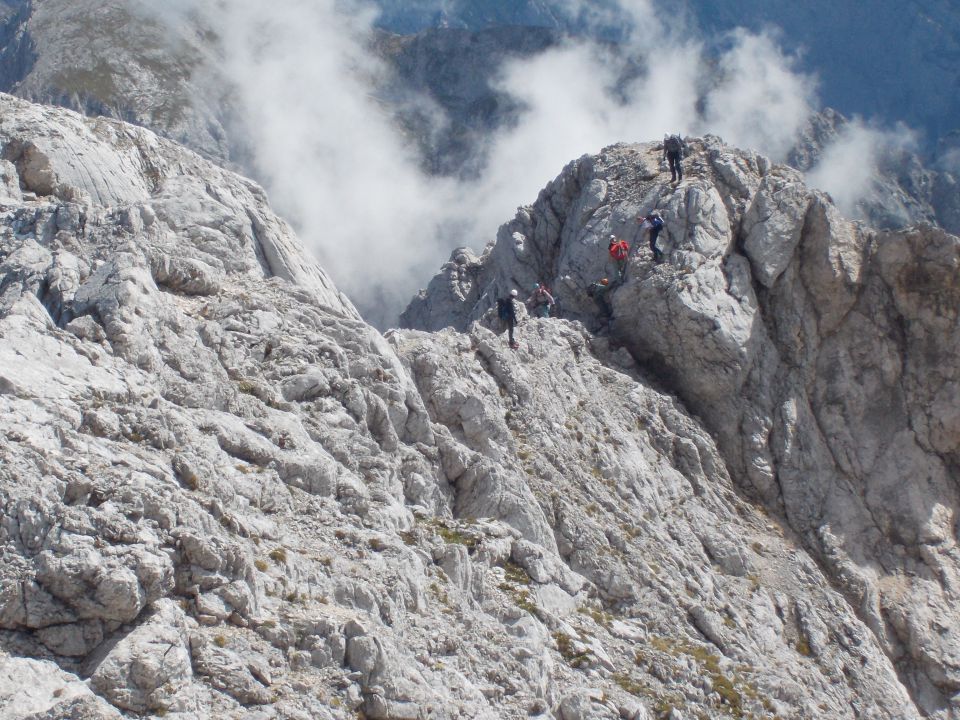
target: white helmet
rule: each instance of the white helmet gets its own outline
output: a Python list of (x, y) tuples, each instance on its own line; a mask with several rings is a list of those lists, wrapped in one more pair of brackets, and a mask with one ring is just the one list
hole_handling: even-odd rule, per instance
[(516, 297), (518, 296), (518, 292), (516, 289), (512, 289), (510, 292), (511, 297)]

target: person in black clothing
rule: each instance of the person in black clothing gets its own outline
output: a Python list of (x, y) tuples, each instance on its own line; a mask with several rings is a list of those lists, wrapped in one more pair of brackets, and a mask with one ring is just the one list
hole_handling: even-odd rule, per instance
[(663, 144), (663, 155), (668, 161), (671, 172), (671, 182), (675, 182), (682, 181), (683, 177), (682, 160), (683, 160), (685, 147), (682, 138), (677, 134), (665, 137)]
[(610, 289), (610, 284), (608, 278), (604, 278), (599, 281), (592, 283), (587, 289), (587, 295), (593, 298), (596, 303), (600, 308), (607, 322), (612, 318), (612, 309), (607, 298), (607, 295)]
[(663, 220), (658, 211), (654, 210), (649, 215), (638, 217), (637, 220), (641, 224), (640, 229), (641, 233), (645, 230), (649, 230), (649, 245), (654, 257), (654, 261), (658, 263), (662, 262), (663, 254), (657, 246), (657, 240), (664, 224)]
[(516, 349), (519, 347), (514, 338), (514, 332), (516, 324), (516, 310), (514, 302), (518, 295), (517, 289), (512, 289), (507, 297), (498, 299), (497, 301), (498, 317), (507, 324), (509, 344), (512, 349)]

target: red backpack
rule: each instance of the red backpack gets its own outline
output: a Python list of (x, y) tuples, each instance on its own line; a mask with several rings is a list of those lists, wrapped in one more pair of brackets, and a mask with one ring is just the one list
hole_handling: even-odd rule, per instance
[(627, 258), (629, 251), (629, 246), (626, 241), (620, 239), (619, 241), (611, 243), (609, 249), (610, 255), (617, 261), (623, 260)]

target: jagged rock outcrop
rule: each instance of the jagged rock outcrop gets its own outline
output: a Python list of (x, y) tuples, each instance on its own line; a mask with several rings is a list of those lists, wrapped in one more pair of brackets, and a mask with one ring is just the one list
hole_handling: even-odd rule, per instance
[[(465, 334), (397, 331), (385, 337), (364, 324), (265, 204), (259, 188), (144, 130), (0, 97), (0, 141), (11, 180), (0, 213), (0, 686), (5, 717), (325, 718), (582, 717), (920, 718), (905, 662), (869, 624), (873, 619), (834, 586), (791, 529), (738, 492), (715, 440), (631, 355), (577, 321), (535, 320), (523, 327), (523, 348), (514, 352), (481, 323)], [(941, 688), (950, 682), (949, 625), (912, 666)], [(920, 634), (924, 620), (906, 594), (896, 620)], [(706, 273), (721, 260), (716, 237), (698, 236)], [(595, 183), (584, 203), (601, 223), (604, 196)], [(769, 171), (769, 193), (791, 176)], [(637, 177), (656, 172), (650, 163), (639, 163)]]
[[(480, 257), (461, 249), (403, 315), (408, 325), (430, 329), (449, 324), (462, 330), (487, 317), (494, 299), (511, 287), (546, 282), (557, 291), (565, 316), (605, 333), (707, 425), (735, 482), (787, 521), (871, 631), (925, 715), (954, 718), (957, 681), (956, 547), (958, 427), (954, 408), (957, 332), (956, 272), (960, 259), (960, 239), (926, 226), (899, 232), (877, 232), (843, 219), (825, 196), (805, 188), (797, 172), (708, 138), (690, 141), (689, 177), (673, 188), (656, 171), (657, 145), (619, 145), (571, 163), (530, 207), (522, 208)], [(632, 241), (633, 253), (625, 280), (609, 293), (614, 318), (609, 326), (585, 291), (588, 283), (611, 273), (605, 240), (611, 232)], [(656, 207), (667, 221), (659, 242), (669, 261), (655, 266), (634, 218)]]

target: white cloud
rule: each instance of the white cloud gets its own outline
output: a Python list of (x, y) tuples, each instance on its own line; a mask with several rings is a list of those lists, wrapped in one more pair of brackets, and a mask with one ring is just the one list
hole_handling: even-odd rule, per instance
[(258, 0), (223, 0), (213, 7), (197, 0), (180, 0), (165, 8), (166, 16), (192, 14), (218, 33), (219, 73), (236, 88), (235, 106), (243, 120), (244, 142), (251, 154), (252, 172), (267, 189), (274, 207), (294, 224), (305, 244), (372, 321), (383, 323), (392, 320), (417, 288), (449, 253), (446, 241), (441, 241), (437, 229), (445, 224), (454, 190), (452, 181), (429, 177), (419, 170), (417, 154), (397, 129), (372, 91), (387, 71), (367, 49), (366, 43), (374, 15), (362, 6), (353, 6), (350, 13), (342, 12), (333, 0), (288, 0), (269, 4)]
[(806, 181), (810, 186), (828, 192), (842, 213), (851, 218), (864, 219), (861, 204), (865, 202), (876, 202), (880, 197), (876, 188), (881, 162), (885, 155), (914, 149), (916, 144), (913, 134), (905, 128), (885, 130), (869, 126), (860, 119), (854, 119), (845, 126), (834, 141), (824, 149), (820, 160), (806, 175)]
[(732, 34), (733, 47), (723, 55), (719, 64), (720, 82), (710, 90), (700, 127), (723, 138), (728, 144), (757, 150), (779, 161), (785, 157), (815, 105), (815, 85), (812, 79), (795, 71), (793, 59), (783, 53), (771, 34), (754, 35), (742, 29)]
[[(373, 93), (388, 72), (367, 49), (374, 16), (368, 6), (343, 0), (217, 0), (168, 0), (159, 12), (182, 23), (187, 16), (198, 17), (219, 36), (218, 71), (237, 93), (234, 103), (244, 120), (245, 145), (250, 148), (253, 175), (267, 187), (274, 207), (295, 225), (303, 241), (371, 321), (381, 326), (393, 322), (417, 288), (424, 286), (455, 245), (483, 246), (520, 204), (532, 202), (541, 188), (570, 160), (616, 142), (658, 139), (668, 132), (688, 134), (717, 133), (729, 142), (751, 147), (781, 159), (812, 102), (813, 82), (793, 71), (792, 62), (768, 35), (734, 34), (731, 48), (720, 58), (720, 85), (705, 91), (706, 60), (700, 43), (677, 40), (684, 32), (662, 26), (648, 0), (621, 3), (635, 31), (620, 53), (600, 43), (568, 42), (529, 59), (508, 61), (496, 82), (498, 89), (513, 96), (524, 109), (515, 122), (489, 138), (488, 161), (479, 178), (465, 182), (428, 176), (421, 170), (416, 153)], [(609, 20), (602, 5), (562, 0), (567, 13), (585, 12), (598, 26)]]
[(938, 162), (938, 166), (945, 171), (955, 175), (960, 176), (960, 148), (954, 148), (943, 155)]

